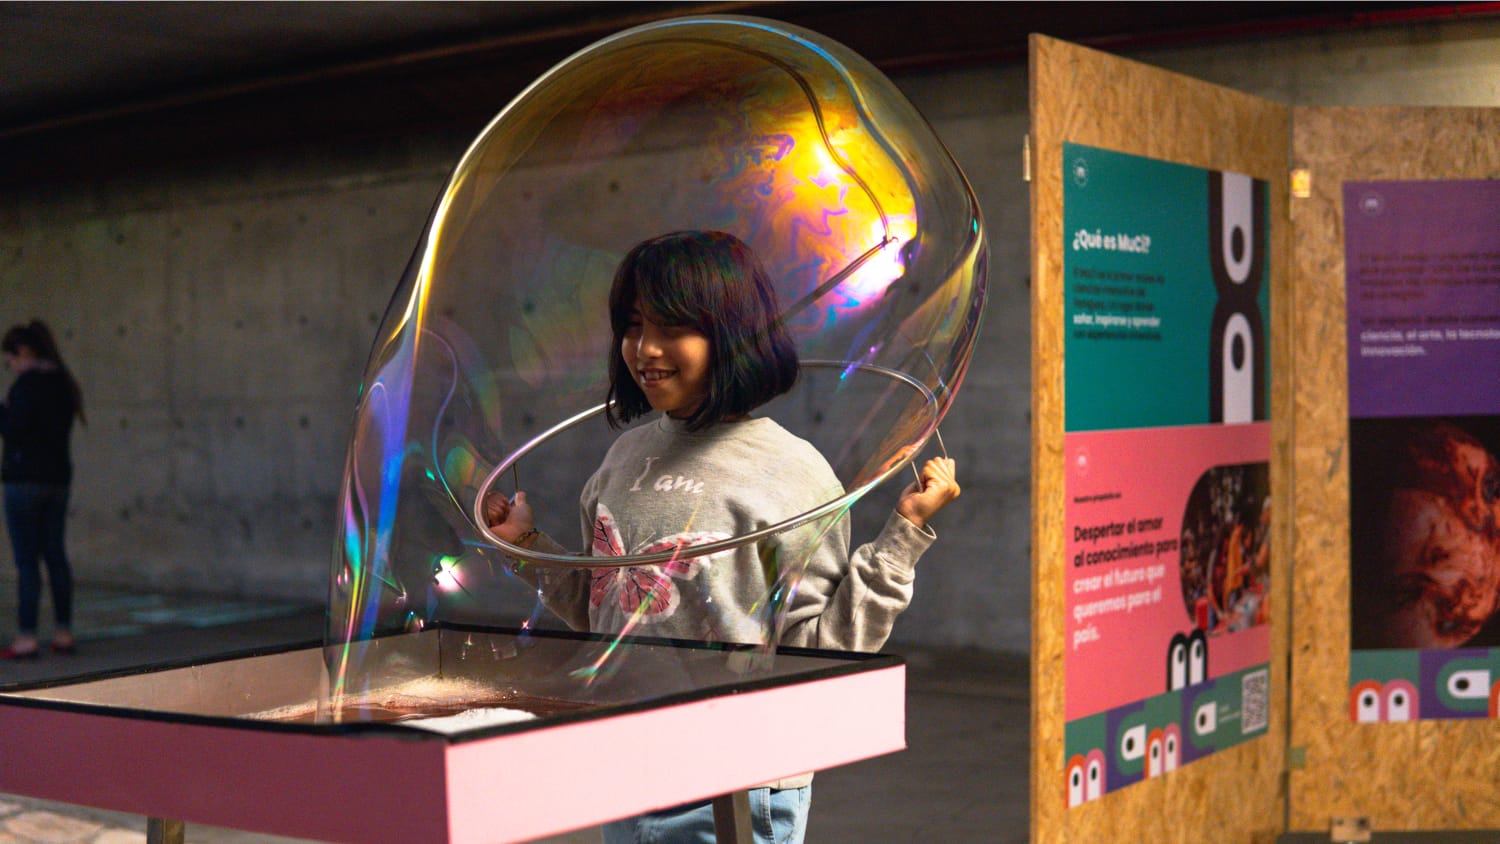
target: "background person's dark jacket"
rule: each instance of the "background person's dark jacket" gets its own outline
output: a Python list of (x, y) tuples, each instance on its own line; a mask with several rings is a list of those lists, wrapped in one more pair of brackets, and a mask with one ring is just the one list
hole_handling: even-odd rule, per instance
[(76, 409), (68, 376), (61, 369), (30, 369), (20, 374), (9, 390), (5, 403), (0, 406), (0, 435), (3, 439), (3, 450), (0, 454), (0, 481), (7, 483), (33, 483), (66, 484), (71, 481), (72, 467), (69, 452), (69, 436)]

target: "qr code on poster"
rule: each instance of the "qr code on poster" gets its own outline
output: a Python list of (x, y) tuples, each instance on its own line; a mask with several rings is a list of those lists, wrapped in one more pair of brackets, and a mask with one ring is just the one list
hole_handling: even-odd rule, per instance
[(1269, 684), (1268, 669), (1261, 669), (1242, 676), (1242, 735), (1266, 729), (1268, 725), (1268, 712)]

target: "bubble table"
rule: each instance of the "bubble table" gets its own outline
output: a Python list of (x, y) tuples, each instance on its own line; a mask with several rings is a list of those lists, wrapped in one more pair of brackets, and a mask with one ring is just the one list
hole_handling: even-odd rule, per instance
[[(370, 842), (503, 842), (531, 840), (691, 801), (714, 799), (721, 841), (743, 840), (745, 788), (904, 749), (905, 668), (899, 657), (785, 649), (769, 661), (759, 650), (657, 640), (607, 640), (578, 634), (528, 634), (491, 628), (448, 626), (370, 640), (361, 646), (384, 651), (385, 664), (405, 666), (381, 685), (344, 698), (345, 722), (318, 721), (314, 713), (326, 698), (327, 654), (320, 644), (24, 686), (0, 687), (0, 735), (4, 735), (0, 791), (148, 816), (152, 840), (181, 840), (184, 821), (318, 840)], [(437, 730), (399, 721), (357, 720), (388, 715), (415, 702), (451, 711), (482, 702), (538, 712), (526, 720)], [(604, 648), (628, 649), (629, 671), (601, 678), (590, 701), (550, 698), (549, 680), (588, 664)]]

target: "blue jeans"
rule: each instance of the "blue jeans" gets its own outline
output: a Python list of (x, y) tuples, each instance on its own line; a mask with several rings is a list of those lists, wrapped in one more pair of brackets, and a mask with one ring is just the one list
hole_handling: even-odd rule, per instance
[(71, 627), (73, 582), (64, 547), (64, 524), (70, 488), (65, 484), (5, 483), (4, 488), (4, 504), (6, 521), (18, 574), (19, 633), (33, 637), (37, 631), (41, 585), (39, 559), (45, 561), (57, 628), (67, 629)]
[[(712, 802), (708, 801), (655, 812), (607, 824), (602, 827), (604, 844), (715, 844)], [(751, 789), (748, 793), (755, 844), (803, 844), (811, 798), (811, 785), (774, 791), (766, 787)]]

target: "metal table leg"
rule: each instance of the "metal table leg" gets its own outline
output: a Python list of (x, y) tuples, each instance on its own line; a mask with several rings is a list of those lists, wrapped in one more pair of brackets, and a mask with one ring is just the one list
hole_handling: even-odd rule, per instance
[(184, 844), (185, 838), (185, 825), (183, 821), (149, 817), (147, 824), (147, 844)]
[(715, 832), (717, 844), (750, 844), (754, 841), (748, 797), (748, 791), (741, 790), (713, 799), (713, 807)]

